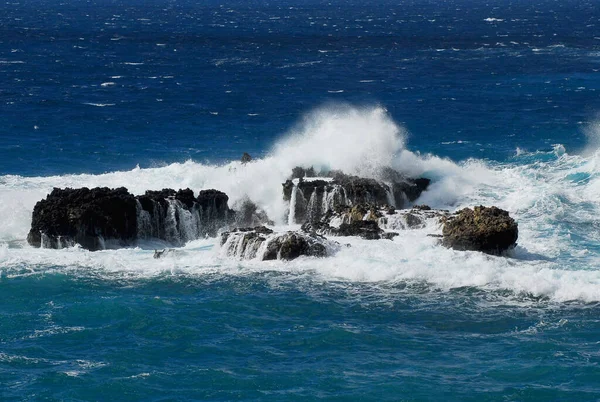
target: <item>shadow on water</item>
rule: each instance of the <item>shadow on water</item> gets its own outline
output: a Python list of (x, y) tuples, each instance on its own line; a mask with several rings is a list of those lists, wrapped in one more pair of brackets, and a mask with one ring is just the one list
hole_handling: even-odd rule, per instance
[(507, 252), (504, 256), (512, 259), (526, 261), (541, 261), (552, 262), (556, 259), (538, 253), (534, 253), (530, 252), (525, 248), (517, 244), (515, 248)]

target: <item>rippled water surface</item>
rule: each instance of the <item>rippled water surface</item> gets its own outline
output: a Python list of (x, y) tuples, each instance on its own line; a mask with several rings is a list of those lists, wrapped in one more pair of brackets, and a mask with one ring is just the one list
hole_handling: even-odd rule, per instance
[[(47, 0), (33, 3), (15, 1), (0, 4), (0, 264), (0, 399), (7, 400), (550, 400), (598, 400), (600, 396), (600, 220), (600, 119), (600, 14), (594, 1), (472, 2), (467, 0), (390, 2), (270, 2), (112, 1), (72, 3)], [(195, 239), (163, 259), (153, 259), (153, 243), (127, 249), (89, 252), (76, 247), (60, 250), (36, 249), (26, 245), (33, 206), (55, 187), (126, 186), (134, 195), (161, 188), (221, 189), (234, 208), (248, 196), (282, 229), (287, 229), (287, 205), (281, 196), (281, 184), (297, 165), (333, 169), (366, 176), (387, 165), (410, 176), (431, 178), (432, 184), (416, 203), (452, 210), (472, 205), (496, 205), (509, 211), (519, 224), (519, 245), (505, 257), (444, 249), (430, 235), (436, 227), (401, 232), (394, 240), (337, 239), (350, 245), (329, 258), (302, 258), (289, 262), (239, 261), (223, 254), (217, 239)], [(247, 151), (255, 160), (244, 166), (237, 160)]]

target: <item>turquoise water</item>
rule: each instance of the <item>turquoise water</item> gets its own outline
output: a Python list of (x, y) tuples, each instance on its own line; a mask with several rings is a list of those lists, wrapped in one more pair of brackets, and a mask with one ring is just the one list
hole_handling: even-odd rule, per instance
[[(2, 353), (4, 396), (40, 399), (221, 399), (299, 400), (304, 399), (430, 400), (435, 399), (477, 400), (553, 400), (564, 399), (593, 400), (598, 397), (598, 304), (555, 303), (539, 298), (509, 295), (505, 292), (485, 292), (468, 286), (439, 292), (423, 285), (402, 283), (354, 284), (333, 281), (325, 283), (311, 274), (263, 273), (228, 275), (204, 274), (163, 274), (153, 279), (137, 280), (116, 277), (101, 280), (92, 274), (68, 275), (56, 268), (43, 273), (2, 281), (3, 288), (13, 296), (3, 302), (2, 328), (4, 345), (10, 346)], [(44, 295), (31, 300), (31, 292)]]
[[(51, 1), (0, 4), (0, 178), (0, 400), (503, 400), (507, 401), (600, 400), (600, 152), (600, 79), (600, 38), (598, 6), (592, 1), (471, 2), (467, 0), (390, 2), (233, 2), (113, 1), (69, 4)], [(288, 262), (241, 261), (225, 255), (214, 238), (194, 240), (162, 259), (153, 259), (153, 250), (166, 245), (146, 242), (135, 248), (89, 252), (76, 247), (62, 250), (35, 249), (26, 244), (33, 206), (55, 187), (126, 186), (134, 195), (163, 188), (220, 189), (228, 194), (230, 207), (236, 208), (247, 196), (266, 212), (280, 230), (290, 229), (280, 187), (295, 166), (329, 168), (366, 176), (387, 165), (410, 176), (431, 178), (433, 184), (415, 203), (451, 210), (473, 205), (496, 205), (509, 211), (519, 224), (518, 246), (506, 257), (444, 249), (429, 234), (439, 232), (439, 226), (401, 232), (393, 241), (339, 240), (350, 245), (328, 258), (301, 258)], [(242, 166), (238, 161), (244, 151), (252, 154), (254, 162)]]

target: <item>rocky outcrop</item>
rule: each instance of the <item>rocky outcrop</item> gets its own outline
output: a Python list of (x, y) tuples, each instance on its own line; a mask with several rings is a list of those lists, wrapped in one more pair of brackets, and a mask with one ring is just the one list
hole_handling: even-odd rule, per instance
[(493, 207), (478, 206), (472, 209), (466, 208), (459, 211), (453, 216), (447, 218), (444, 224), (442, 232), (443, 236), (442, 242), (445, 246), (460, 250), (471, 250), (480, 251), (491, 254), (499, 254), (515, 246), (518, 238), (518, 226), (514, 219), (510, 217), (508, 212), (493, 206)]
[(425, 205), (421, 205), (405, 210), (391, 210), (386, 214), (381, 216), (378, 220), (379, 225), (384, 229), (397, 230), (407, 230), (428, 228), (437, 229), (445, 220), (445, 218), (449, 216), (449, 211), (443, 210), (434, 210)]
[(270, 220), (265, 211), (261, 209), (252, 201), (246, 197), (233, 204), (233, 209), (236, 211), (235, 216), (235, 227), (252, 227), (268, 225), (274, 226), (274, 222)]
[(221, 234), (221, 252), (227, 256), (248, 260), (252, 259), (263, 260), (292, 260), (301, 256), (324, 257), (329, 255), (337, 249), (338, 244), (330, 241), (321, 236), (291, 231), (280, 233), (275, 233), (270, 229), (263, 226), (252, 228), (240, 228)]
[(125, 188), (112, 189), (104, 188), (59, 189), (55, 188), (47, 198), (38, 202), (33, 211), (32, 226), (28, 236), (28, 243), (36, 247), (61, 248), (78, 244), (89, 250), (96, 250), (133, 245), (140, 239), (158, 239), (175, 246), (179, 246), (190, 240), (206, 236), (216, 236), (219, 229), (228, 226), (234, 219), (234, 212), (227, 207), (228, 198), (226, 194), (216, 190), (203, 190), (195, 197), (193, 191), (189, 189), (178, 190), (166, 189), (155, 191), (148, 191), (143, 195), (135, 197)]
[(137, 222), (136, 199), (124, 188), (111, 189), (107, 188), (100, 188), (62, 189), (54, 188), (45, 200), (40, 201), (35, 205), (32, 218), (32, 226), (27, 238), (28, 242), (35, 247), (60, 248), (71, 246), (76, 243), (89, 250), (95, 250), (104, 249), (109, 241), (114, 243), (118, 246), (126, 246), (131, 244), (137, 239)]
[(297, 167), (292, 170), (292, 176), (283, 185), (283, 198), (291, 204), (288, 219), (289, 224), (319, 221), (328, 211), (332, 211), (341, 206), (351, 206), (366, 203), (375, 205), (379, 207), (388, 206), (400, 209), (405, 207), (407, 203), (416, 200), (429, 184), (429, 178), (410, 179), (391, 169), (380, 174), (385, 180), (378, 180), (349, 175), (338, 171), (320, 172), (317, 177), (313, 168), (305, 169)]
[(252, 161), (252, 159), (251, 155), (245, 152), (244, 152), (240, 160), (242, 164), (245, 164)]
[(307, 222), (301, 226), (303, 231), (328, 236), (358, 236), (368, 240), (385, 239), (391, 239), (399, 234), (394, 231), (401, 230), (422, 229), (428, 227), (438, 231), (441, 219), (449, 215), (448, 211), (434, 210), (426, 206), (418, 206), (408, 210), (396, 210), (390, 207), (379, 207), (373, 204), (359, 204), (352, 206), (341, 206), (332, 211), (328, 211), (318, 222)]
[(339, 236), (343, 237), (348, 236), (354, 236), (368, 240), (391, 239), (399, 234), (395, 232), (386, 232), (380, 228), (377, 222), (368, 220), (358, 221), (353, 221), (350, 223), (342, 223), (340, 226), (336, 227), (323, 222), (307, 222), (300, 227), (304, 232), (323, 236)]
[(212, 237), (216, 236), (219, 229), (227, 226), (234, 219), (235, 213), (228, 208), (228, 196), (223, 192), (213, 189), (200, 191), (197, 197), (194, 197), (193, 191), (189, 189), (176, 191), (171, 189), (165, 189), (158, 191), (148, 191), (143, 195), (138, 197), (138, 239), (160, 239), (177, 246), (182, 245), (188, 241), (208, 236)]

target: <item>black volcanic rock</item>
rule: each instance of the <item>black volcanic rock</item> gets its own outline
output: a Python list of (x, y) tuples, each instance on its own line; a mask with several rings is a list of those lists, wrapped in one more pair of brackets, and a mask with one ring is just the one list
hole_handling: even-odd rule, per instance
[(428, 186), (431, 180), (425, 178), (411, 179), (392, 169), (384, 169), (378, 174), (383, 179), (379, 180), (349, 175), (339, 171), (320, 172), (316, 178), (313, 168), (306, 169), (301, 167), (297, 167), (292, 170), (292, 175), (283, 185), (283, 197), (285, 201), (289, 201), (291, 211), (290, 218), (294, 223), (315, 222), (321, 219), (326, 212), (341, 206), (350, 206), (365, 203), (373, 204), (379, 207), (389, 206), (399, 209), (404, 208), (407, 202), (414, 202)]
[(90, 189), (85, 187), (78, 189), (62, 189), (54, 188), (47, 198), (38, 202), (34, 208), (32, 219), (32, 226), (27, 238), (29, 244), (37, 247), (60, 248), (73, 243), (78, 243), (84, 248), (91, 250), (103, 249), (107, 241), (115, 241), (121, 246), (131, 245), (135, 240), (137, 233), (137, 224), (136, 199), (124, 188), (111, 189), (107, 188), (96, 188)]
[(235, 211), (235, 225), (238, 227), (254, 227), (262, 225), (269, 225), (273, 226), (274, 222), (270, 220), (265, 211), (261, 209), (253, 202), (249, 198), (245, 197), (232, 206)]
[(251, 155), (245, 152), (244, 152), (240, 160), (242, 164), (245, 164), (251, 161), (252, 161), (252, 159)]
[(291, 260), (303, 256), (325, 257), (340, 244), (329, 241), (323, 237), (318, 235), (292, 231), (280, 233), (275, 233), (270, 229), (263, 226), (259, 226), (254, 228), (238, 228), (231, 231), (222, 233), (221, 238), (221, 245), (222, 249), (227, 256), (233, 257), (241, 259), (279, 260)]
[(216, 236), (218, 230), (229, 225), (233, 220), (235, 213), (227, 207), (228, 198), (225, 193), (215, 190), (203, 190), (195, 197), (192, 189), (148, 191), (143, 195), (135, 197), (124, 188), (113, 189), (103, 188), (60, 189), (56, 188), (45, 199), (38, 202), (33, 211), (32, 226), (28, 236), (28, 243), (37, 247), (60, 248), (79, 244), (84, 248), (92, 250), (133, 245), (138, 239), (158, 239), (177, 246), (203, 236)]
[(457, 212), (455, 216), (448, 218), (445, 223), (442, 230), (443, 236), (442, 242), (445, 246), (460, 250), (471, 250), (480, 251), (491, 254), (499, 254), (515, 246), (518, 238), (518, 226), (514, 219), (510, 217), (508, 212), (493, 206), (491, 207), (478, 206), (473, 209), (466, 208)]
[(198, 207), (200, 217), (200, 221), (202, 226), (201, 235), (207, 235), (212, 237), (216, 236), (219, 229), (226, 226), (234, 220), (235, 216), (234, 211), (230, 210), (228, 206), (228, 201), (229, 197), (223, 192), (213, 189), (200, 191), (196, 200)]
[(381, 239), (381, 235), (383, 231), (375, 221), (369, 221), (366, 220), (362, 221), (354, 221), (350, 223), (342, 223), (337, 231), (339, 236), (358, 236), (368, 240), (376, 240)]
[(286, 260), (292, 260), (301, 256), (306, 256), (323, 257), (327, 256), (327, 247), (315, 236), (311, 236), (306, 234), (295, 232), (286, 232), (270, 240), (267, 245), (267, 249), (262, 260), (273, 260), (277, 259)]

